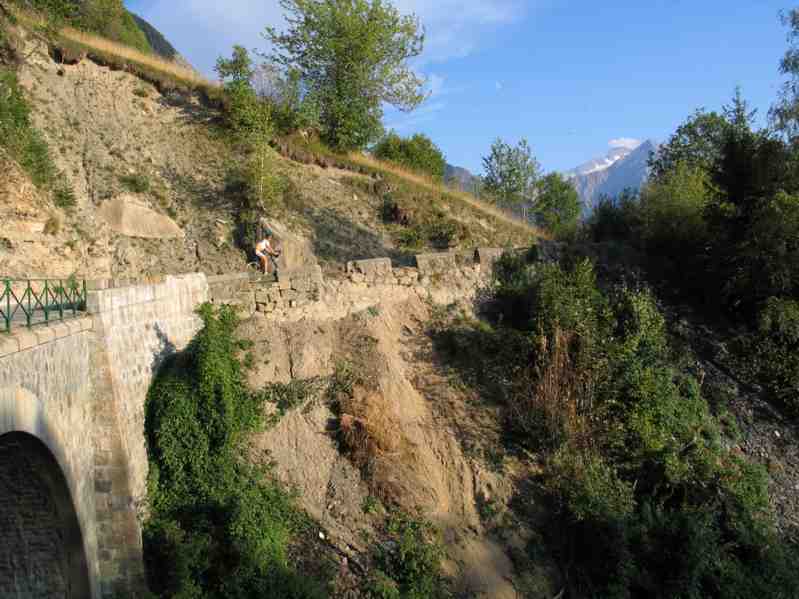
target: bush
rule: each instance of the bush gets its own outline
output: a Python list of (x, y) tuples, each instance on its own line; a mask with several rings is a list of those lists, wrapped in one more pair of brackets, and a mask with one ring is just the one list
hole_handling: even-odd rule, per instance
[(428, 223), (426, 227), (426, 232), (428, 240), (433, 247), (439, 249), (447, 249), (454, 246), (464, 234), (463, 230), (455, 220), (439, 217)]
[(414, 171), (430, 175), (438, 181), (442, 181), (445, 173), (446, 161), (442, 152), (428, 137), (422, 134), (416, 134), (409, 138), (403, 138), (391, 131), (373, 148), (373, 154), (376, 158), (397, 164)]
[(150, 189), (150, 181), (144, 174), (132, 174), (130, 175), (124, 175), (120, 177), (121, 184), (128, 190), (135, 193), (147, 193)]
[(26, 172), (37, 187), (48, 187), (56, 180), (57, 171), (46, 143), (39, 132), (33, 127), (30, 116), (30, 109), (14, 73), (0, 68), (0, 144), (9, 154)]
[(389, 541), (379, 549), (376, 558), (377, 571), (367, 583), (367, 591), (370, 597), (377, 599), (444, 599), (451, 596), (441, 572), (441, 562), (444, 556), (444, 552), (436, 531), (430, 523), (403, 513), (393, 513), (389, 519), (387, 529)]
[[(544, 454), (547, 465), (540, 480), (557, 516), (547, 534), (548, 544), (560, 562), (568, 565), (569, 595), (605, 597), (691, 597), (794, 596), (799, 590), (796, 548), (778, 539), (770, 516), (765, 469), (735, 457), (723, 445), (719, 426), (701, 393), (698, 382), (673, 364), (664, 320), (650, 291), (620, 285), (600, 293), (589, 263), (579, 263), (569, 270), (557, 265), (530, 265), (524, 256), (507, 254), (496, 263), (495, 329), (462, 324), (435, 335), (437, 349), (468, 375), (463, 379), (482, 391), (485, 398), (502, 402), (512, 441)], [(799, 306), (775, 299), (760, 319), (763, 333), (788, 344), (799, 339)]]
[(56, 206), (66, 210), (74, 207), (77, 205), (77, 200), (74, 192), (72, 188), (65, 184), (63, 184), (55, 188), (53, 195), (53, 200)]
[(757, 330), (738, 340), (738, 355), (741, 369), (753, 379), (761, 382), (775, 399), (787, 408), (793, 415), (799, 414), (799, 301), (791, 299), (772, 297), (766, 303), (759, 316)]
[(295, 573), (289, 565), (288, 548), (293, 535), (304, 527), (304, 516), (295, 508), (293, 500), (268, 474), (249, 462), (244, 445), (249, 434), (261, 425), (261, 408), (264, 396), (247, 391), (236, 355), (240, 346), (234, 336), (237, 320), (231, 308), (224, 306), (216, 313), (208, 303), (199, 308), (204, 325), (185, 351), (167, 360), (148, 391), (145, 424), (150, 465), (148, 484), (149, 517), (144, 525), (145, 560), (151, 590), (161, 595), (207, 598), (264, 596), (297, 599), (320, 599), (325, 596), (319, 585), (306, 576)]

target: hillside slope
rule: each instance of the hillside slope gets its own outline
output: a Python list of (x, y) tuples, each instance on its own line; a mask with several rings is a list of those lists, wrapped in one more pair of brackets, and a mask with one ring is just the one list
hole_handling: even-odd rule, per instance
[[(154, 86), (108, 63), (106, 67), (78, 55), (73, 64), (56, 62), (40, 37), (18, 28), (18, 56), (25, 57), (17, 68), (19, 81), (29, 97), (34, 123), (45, 139), (67, 186), (75, 192), (77, 208), (65, 211), (50, 205), (39, 217), (36, 227), (43, 231), (48, 219), (61, 223), (58, 234), (30, 240), (31, 247), (68, 245), (82, 259), (72, 262), (29, 262), (16, 251), (4, 256), (6, 273), (42, 276), (72, 271), (83, 277), (131, 277), (202, 270), (210, 274), (242, 270), (249, 256), (238, 243), (237, 214), (240, 191), (234, 182), (236, 166), (244, 157), (217, 124), (219, 113), (191, 92), (161, 94)], [(426, 220), (447, 218), (457, 229), (453, 247), (527, 244), (535, 231), (446, 196), (444, 191), (430, 190), (395, 173), (380, 174), (379, 164), (363, 175), (361, 167), (348, 161), (339, 168), (325, 168), (278, 156), (275, 168), (289, 184), (275, 213), (268, 214), (290, 244), (307, 247), (332, 268), (339, 268), (349, 259), (387, 256), (406, 261), (415, 252), (434, 247), (425, 235), (402, 244), (397, 238), (406, 226), (384, 219), (386, 181), (393, 180), (398, 202), (406, 212), (417, 214), (419, 231)], [(119, 227), (120, 214), (137, 214), (139, 234)], [(18, 186), (9, 190), (9, 205), (15, 204)], [(112, 57), (113, 45), (106, 45), (104, 57)], [(154, 222), (163, 223), (168, 234), (164, 236)]]

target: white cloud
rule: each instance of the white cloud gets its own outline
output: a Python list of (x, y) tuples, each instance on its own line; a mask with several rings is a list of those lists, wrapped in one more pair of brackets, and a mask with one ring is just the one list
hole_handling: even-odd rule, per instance
[[(277, 0), (265, 0), (258, 2), (251, 0), (172, 0), (168, 2), (155, 2), (140, 10), (143, 17), (164, 33), (178, 50), (206, 74), (211, 74), (217, 56), (229, 54), (232, 44), (239, 44), (249, 48), (264, 48), (266, 44), (260, 35), (267, 25), (280, 27), (283, 23), (282, 10)], [(528, 3), (523, 0), (396, 0), (394, 4), (402, 14), (416, 13), (425, 29), (426, 34), (424, 54), (414, 63), (419, 70), (428, 64), (466, 56), (475, 50), (484, 34), (497, 27), (515, 22), (523, 17)]]
[(620, 138), (611, 139), (607, 144), (612, 148), (624, 148), (632, 150), (644, 143), (640, 140), (633, 138), (628, 138), (622, 137)]
[(394, 5), (404, 14), (416, 14), (426, 30), (425, 49), (421, 59), (421, 63), (442, 62), (452, 58), (462, 58), (474, 51), (478, 45), (481, 35), (493, 28), (515, 22), (524, 16), (528, 2), (524, 0), (437, 0), (433, 2), (429, 0), (395, 0)]
[(495, 84), (495, 86), (496, 90), (500, 91), (503, 89), (503, 85), (501, 82), (497, 81)]

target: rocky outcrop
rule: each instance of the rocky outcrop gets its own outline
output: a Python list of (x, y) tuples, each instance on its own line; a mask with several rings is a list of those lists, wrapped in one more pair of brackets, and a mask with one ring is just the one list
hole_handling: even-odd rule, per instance
[(100, 207), (97, 212), (115, 232), (125, 236), (152, 239), (181, 239), (186, 236), (179, 226), (169, 217), (158, 213), (147, 207), (147, 205), (131, 195), (126, 194), (105, 202)]

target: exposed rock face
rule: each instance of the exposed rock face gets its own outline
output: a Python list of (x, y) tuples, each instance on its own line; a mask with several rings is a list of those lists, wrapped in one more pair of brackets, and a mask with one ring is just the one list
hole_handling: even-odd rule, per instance
[(576, 170), (569, 174), (570, 179), (577, 190), (583, 205), (583, 212), (586, 216), (593, 211), (600, 197), (605, 196), (615, 197), (626, 189), (639, 190), (648, 177), (648, 168), (647, 163), (650, 153), (656, 149), (656, 145), (651, 140), (643, 143), (632, 151), (621, 154), (609, 154), (607, 158), (608, 166), (594, 161), (587, 163), (582, 171)]
[(165, 215), (159, 214), (131, 195), (123, 195), (109, 201), (104, 202), (97, 211), (98, 215), (105, 220), (114, 231), (125, 236), (152, 239), (181, 239), (186, 236), (181, 229), (172, 219)]

